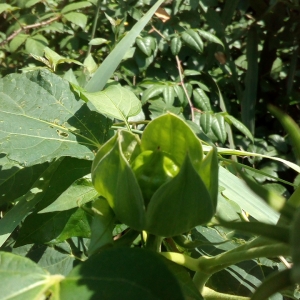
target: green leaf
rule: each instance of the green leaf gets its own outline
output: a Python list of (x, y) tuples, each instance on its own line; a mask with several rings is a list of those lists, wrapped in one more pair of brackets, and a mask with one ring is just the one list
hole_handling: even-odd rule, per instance
[(196, 286), (192, 280), (189, 273), (188, 272), (185, 268), (169, 260), (165, 259), (164, 263), (165, 263), (170, 271), (175, 275), (177, 280), (178, 280), (179, 284), (184, 295), (186, 300), (188, 299), (192, 300), (203, 300), (203, 298), (199, 292)]
[(219, 38), (212, 34), (206, 31), (205, 31), (198, 29), (197, 30), (197, 31), (201, 37), (202, 37), (210, 42), (216, 43), (224, 47), (223, 43), (222, 42)]
[(269, 105), (268, 108), (273, 115), (279, 120), (284, 128), (288, 133), (292, 143), (293, 149), (294, 152), (298, 162), (299, 165), (300, 163), (300, 129), (296, 122), (290, 117), (279, 109), (273, 106)]
[(189, 29), (182, 33), (182, 40), (191, 48), (195, 50), (200, 53), (204, 52), (203, 51), (203, 42), (201, 38), (198, 33), (194, 30), (193, 29)]
[(25, 220), (19, 233), (15, 247), (33, 243), (42, 244), (42, 243), (55, 244), (59, 243), (71, 237), (84, 237), (89, 238), (91, 234), (90, 224), (91, 218), (85, 211), (79, 208), (70, 210), (51, 213), (40, 214), (34, 213), (30, 214)]
[(58, 160), (50, 165), (42, 174), (40, 178), (36, 180), (31, 189), (25, 194), (19, 198), (17, 204), (5, 214), (4, 218), (0, 219), (0, 248), (6, 240), (13, 231), (20, 223), (33, 209), (38, 202), (42, 200), (43, 197), (49, 188), (49, 182), (52, 177), (59, 166), (62, 160)]
[(136, 152), (140, 153), (139, 148), (140, 140), (134, 135), (125, 131), (118, 131), (115, 137), (113, 138), (99, 150), (93, 163), (92, 170), (92, 177), (93, 183), (97, 191), (106, 199), (116, 215), (117, 219), (127, 225), (137, 230), (144, 230), (145, 219), (144, 202), (143, 197), (135, 176), (129, 164), (132, 157), (132, 153)]
[(165, 1), (163, 0), (159, 0), (153, 5), (143, 17), (139, 20), (113, 50), (103, 62), (96, 72), (92, 78), (85, 87), (87, 91), (91, 93), (96, 92), (102, 90), (105, 85), (122, 60), (123, 56), (125, 55), (127, 51), (132, 45), (139, 34), (146, 25), (156, 11), (159, 6)]
[(149, 300), (155, 299), (168, 300), (170, 299), (183, 300), (184, 298), (178, 283), (174, 276), (168, 269), (159, 255), (153, 252), (148, 252), (147, 250), (135, 248), (116, 248), (103, 251), (91, 257), (85, 262), (74, 268), (68, 276), (61, 282), (60, 289), (60, 298), (66, 300), (73, 299), (75, 294), (77, 299), (87, 300), (96, 297), (102, 299), (130, 299), (135, 300), (140, 299)]
[(95, 108), (99, 112), (106, 115), (126, 122), (129, 117), (137, 115), (141, 110), (141, 104), (138, 98), (128, 89), (122, 87), (118, 85), (112, 85), (102, 91), (94, 93), (83, 92), (83, 94)]
[(253, 136), (246, 126), (241, 122), (237, 120), (237, 119), (230, 115), (226, 114), (224, 117), (226, 122), (235, 127), (246, 136), (254, 143), (254, 139)]
[(240, 179), (222, 167), (219, 167), (219, 185), (226, 189), (222, 191), (222, 195), (226, 198), (235, 201), (245, 212), (249, 213), (252, 217), (261, 222), (274, 224), (278, 222), (279, 217), (279, 213), (270, 208), (265, 202), (261, 199)]
[(55, 158), (63, 156), (70, 156), (87, 159), (91, 159), (94, 157), (92, 150), (96, 149), (103, 142), (107, 139), (108, 131), (111, 121), (97, 113), (89, 110), (84, 102), (75, 98), (73, 93), (70, 90), (68, 82), (53, 74), (47, 70), (30, 72), (25, 74), (15, 74), (9, 75), (0, 80), (0, 91), (1, 95), (0, 106), (0, 120), (1, 124), (0, 135), (0, 141), (2, 152), (7, 153), (7, 158), (28, 166), (52, 160)]
[(18, 256), (10, 253), (0, 252), (1, 270), (1, 279), (0, 283), (1, 293), (1, 299), (13, 299), (17, 300), (26, 299), (38, 299), (42, 297), (49, 287), (53, 284), (62, 280), (64, 276), (58, 275), (51, 276), (51, 275), (29, 259), (27, 258)]
[(70, 11), (77, 10), (83, 8), (88, 7), (92, 5), (90, 2), (86, 1), (79, 1), (81, 2), (73, 3), (72, 3), (63, 7), (63, 9), (61, 11), (62, 14), (64, 14)]
[(146, 89), (143, 93), (141, 101), (142, 104), (145, 104), (148, 100), (157, 96), (163, 93), (165, 88), (165, 86), (163, 85), (155, 85), (151, 87)]
[(226, 140), (227, 136), (227, 134), (225, 126), (225, 122), (224, 117), (220, 114), (216, 114), (213, 119), (212, 121), (212, 125), (211, 127), (212, 131), (217, 138), (224, 144)]
[(12, 11), (20, 9), (19, 7), (13, 6), (10, 5), (5, 3), (1, 3), (0, 6), (0, 14), (4, 12), (5, 11), (11, 12)]
[(38, 34), (30, 37), (29, 37), (26, 39), (25, 48), (27, 52), (28, 53), (40, 56), (42, 56), (44, 51), (45, 47), (47, 47), (48, 43), (47, 39), (43, 36)]
[(89, 43), (89, 45), (100, 45), (108, 43), (109, 41), (103, 38), (96, 38), (92, 39)]
[(26, 39), (30, 36), (26, 34), (19, 34), (14, 38), (13, 38), (9, 45), (10, 49), (11, 52), (15, 52), (26, 40)]
[(173, 55), (178, 55), (181, 49), (182, 45), (182, 44), (181, 40), (179, 36), (175, 36), (171, 41), (171, 51)]
[(61, 56), (54, 51), (47, 47), (44, 50), (45, 56), (48, 60), (50, 65), (53, 70), (54, 71), (55, 71), (58, 64), (67, 63), (74, 63), (78, 65), (83, 65), (78, 61), (73, 59), (69, 59)]
[(212, 113), (208, 112), (203, 112), (200, 117), (200, 124), (201, 128), (205, 134), (209, 133), (211, 130), (213, 119)]
[(48, 164), (40, 164), (30, 167), (24, 168), (17, 164), (12, 161), (8, 160), (6, 156), (0, 158), (1, 171), (0, 174), (0, 205), (3, 205), (4, 203), (11, 202), (25, 194), (32, 186), (37, 179), (48, 166)]
[(67, 20), (76, 25), (80, 27), (84, 30), (86, 26), (87, 22), (87, 16), (85, 14), (76, 12), (71, 12), (64, 15), (64, 16)]
[(142, 151), (148, 150), (152, 150), (154, 151), (158, 149), (168, 154), (178, 166), (181, 166), (186, 158), (186, 153), (189, 153), (190, 158), (193, 165), (197, 171), (200, 169), (203, 155), (201, 142), (185, 122), (174, 114), (168, 113), (157, 118), (148, 124), (142, 135), (141, 143)]
[(76, 259), (69, 244), (65, 240), (65, 242), (58, 244), (54, 247), (50, 247), (46, 245), (34, 244), (25, 245), (20, 247), (15, 247), (11, 249), (12, 253), (21, 256), (29, 258), (39, 266), (53, 275), (60, 274), (66, 276), (73, 269), (73, 265), (76, 264)]
[(47, 213), (51, 212), (68, 210), (77, 207), (81, 206), (88, 202), (92, 201), (99, 194), (95, 190), (93, 184), (92, 185), (90, 174), (84, 177), (77, 180), (66, 190), (52, 203), (38, 213)]
[(211, 108), (210, 101), (204, 90), (199, 88), (197, 88), (193, 90), (193, 99), (197, 108), (198, 108), (205, 111), (209, 111), (213, 110)]
[(272, 208), (277, 211), (280, 211), (283, 207), (286, 201), (284, 197), (276, 193), (269, 189), (267, 189), (262, 186), (258, 184), (253, 180), (250, 179), (245, 173), (241, 172), (239, 172), (240, 175), (253, 192), (254, 192), (267, 203)]
[(190, 230), (195, 226), (206, 223), (211, 219), (214, 213), (215, 209), (207, 189), (201, 178), (193, 166), (188, 154), (181, 167), (178, 175), (168, 182), (162, 185), (154, 194), (148, 206), (146, 215), (147, 221), (147, 231), (153, 234), (160, 236), (169, 237), (184, 233)]
[(112, 234), (114, 228), (114, 224), (115, 216), (106, 199), (101, 197), (93, 203), (93, 209), (94, 215), (91, 227), (91, 240), (89, 246), (88, 252), (89, 256), (97, 252), (102, 247), (113, 243), (113, 239)]
[(267, 278), (263, 281), (263, 282), (257, 289), (254, 293), (251, 298), (251, 300), (264, 300), (278, 292), (279, 292), (289, 287), (293, 284), (290, 278), (292, 270), (291, 269), (287, 269), (282, 271), (273, 273)]
[(164, 101), (167, 105), (171, 105), (170, 106), (174, 104), (175, 92), (173, 86), (166, 86), (163, 91), (163, 95)]
[(138, 37), (136, 40), (136, 43), (139, 48), (146, 56), (150, 56), (155, 49), (156, 45), (155, 40), (150, 36), (146, 36), (148, 37), (142, 38)]
[(218, 178), (219, 169), (218, 164), (217, 150), (218, 149), (214, 148), (209, 152), (207, 153), (202, 162), (199, 174), (210, 194), (210, 197), (213, 203), (215, 209), (216, 209), (218, 200), (218, 187), (219, 183)]

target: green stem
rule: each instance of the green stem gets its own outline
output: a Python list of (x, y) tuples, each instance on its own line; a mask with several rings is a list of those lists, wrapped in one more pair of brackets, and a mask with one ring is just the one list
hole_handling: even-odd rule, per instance
[(250, 300), (250, 298), (249, 297), (245, 297), (234, 295), (226, 294), (217, 292), (205, 286), (202, 292), (202, 296), (203, 296), (205, 300)]
[(160, 252), (161, 250), (161, 245), (163, 238), (152, 234), (148, 234), (147, 237), (145, 248), (156, 252)]
[[(98, 0), (96, 10), (95, 16), (94, 20), (93, 25), (91, 36), (91, 39), (93, 39), (95, 35), (96, 30), (99, 16), (100, 6), (102, 1), (100, 0)], [(89, 45), (88, 52), (87, 51), (87, 56), (89, 55), (91, 51), (92, 45)]]

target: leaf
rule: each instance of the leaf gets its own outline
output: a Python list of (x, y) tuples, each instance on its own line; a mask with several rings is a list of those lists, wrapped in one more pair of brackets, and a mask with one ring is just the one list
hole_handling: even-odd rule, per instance
[(27, 53), (34, 54), (42, 57), (45, 47), (47, 47), (48, 43), (47, 39), (43, 36), (38, 34), (30, 37), (29, 37), (26, 39), (25, 48), (27, 52)]
[(196, 31), (192, 29), (189, 29), (182, 33), (182, 40), (191, 48), (195, 50), (200, 53), (204, 52), (203, 51), (203, 41), (202, 41), (200, 36), (199, 35)]
[(86, 1), (79, 1), (81, 2), (73, 3), (72, 3), (63, 7), (63, 9), (61, 11), (62, 14), (64, 14), (70, 11), (77, 10), (83, 8), (88, 7), (92, 5), (90, 2)]
[(88, 250), (89, 257), (92, 254), (97, 253), (100, 249), (102, 247), (110, 244), (111, 246), (113, 243), (113, 239), (112, 234), (114, 227), (115, 216), (106, 199), (101, 197), (96, 200), (93, 204), (92, 210), (94, 211), (94, 215), (91, 227), (91, 238)]
[(0, 174), (0, 205), (3, 205), (4, 203), (11, 202), (25, 194), (31, 188), (34, 183), (41, 175), (43, 171), (45, 171), (48, 166), (47, 163), (24, 168), (19, 165), (12, 162), (8, 160), (6, 156), (2, 157), (4, 158), (0, 158), (1, 171)]
[(30, 244), (19, 247), (15, 247), (11, 249), (12, 253), (21, 256), (29, 258), (39, 266), (53, 275), (60, 274), (65, 276), (73, 269), (73, 265), (76, 264), (76, 259), (73, 254), (70, 245), (66, 242), (58, 244), (54, 247), (50, 247), (46, 245)]
[(147, 220), (147, 231), (158, 236), (169, 237), (181, 234), (190, 230), (194, 227), (198, 225), (207, 223), (212, 217), (215, 211), (214, 204), (211, 199), (208, 191), (204, 183), (192, 164), (188, 154), (181, 167), (178, 175), (168, 182), (162, 185), (154, 194), (147, 208), (146, 216)]
[(258, 221), (270, 224), (276, 224), (279, 218), (279, 213), (270, 208), (268, 205), (253, 192), (250, 189), (243, 181), (222, 167), (219, 167), (219, 185), (226, 189), (222, 193), (226, 198), (234, 201), (245, 211)]
[(170, 299), (183, 300), (184, 298), (178, 283), (174, 276), (167, 268), (158, 254), (143, 249), (133, 248), (116, 248), (103, 251), (93, 256), (83, 263), (73, 269), (69, 275), (61, 282), (60, 289), (60, 298), (67, 300), (72, 299), (75, 294), (77, 299), (87, 300), (96, 297), (102, 299), (146, 299), (144, 300), (157, 299), (168, 300)]
[(108, 43), (109, 41), (103, 38), (96, 38), (92, 39), (89, 43), (89, 45), (100, 45)]
[(179, 36), (174, 36), (176, 37), (172, 38), (171, 43), (171, 51), (173, 55), (178, 55), (181, 49), (182, 45), (182, 44), (181, 40)]
[(38, 202), (42, 200), (43, 197), (49, 188), (49, 182), (56, 170), (59, 166), (62, 160), (58, 160), (53, 163), (45, 170), (40, 178), (36, 180), (31, 189), (25, 194), (19, 198), (17, 204), (5, 214), (4, 218), (0, 219), (0, 248), (3, 244), (13, 231), (20, 223), (33, 209)]
[(95, 190), (92, 184), (91, 179), (89, 175), (75, 181), (71, 186), (58, 197), (55, 201), (45, 208), (38, 213), (44, 213), (67, 210), (84, 205), (84, 204), (93, 200), (99, 194)]
[(202, 37), (210, 42), (216, 43), (224, 47), (223, 43), (222, 42), (219, 38), (207, 31), (202, 31), (204, 30), (197, 29), (197, 31), (201, 37)]
[(152, 87), (148, 88), (147, 89), (143, 91), (142, 100), (141, 98), (141, 103), (144, 104), (150, 99), (155, 97), (163, 93), (165, 88), (165, 86), (164, 85), (160, 85), (156, 84), (158, 85), (153, 85)]
[(293, 149), (294, 152), (297, 159), (298, 164), (300, 164), (300, 129), (296, 122), (290, 117), (279, 109), (273, 106), (269, 105), (268, 108), (273, 115), (279, 120), (284, 128), (288, 133), (292, 143)]
[(278, 292), (279, 292), (291, 286), (292, 285), (291, 276), (291, 269), (287, 269), (282, 271), (274, 273), (264, 280), (263, 282), (257, 289), (254, 293), (251, 298), (253, 300), (264, 300)]
[(13, 6), (10, 5), (5, 3), (1, 3), (0, 6), (0, 14), (4, 12), (5, 11), (11, 12), (12, 11), (20, 9), (19, 7)]
[(30, 35), (24, 34), (19, 34), (14, 38), (13, 38), (9, 45), (10, 50), (11, 52), (15, 52), (26, 40), (29, 36)]
[(149, 36), (148, 36), (144, 38), (137, 37), (139, 38), (136, 39), (136, 43), (139, 48), (146, 56), (150, 56), (152, 53), (156, 46), (155, 42), (153, 38)]
[(87, 16), (85, 14), (76, 12), (69, 12), (71, 13), (64, 14), (64, 18), (65, 18), (72, 23), (80, 27), (84, 30), (86, 26), (87, 22)]
[(224, 117), (220, 114), (216, 114), (213, 119), (212, 124), (212, 128), (211, 126), (212, 131), (216, 137), (220, 140), (222, 144), (224, 144), (226, 140), (227, 136), (227, 134), (225, 126), (225, 122)]
[(40, 299), (43, 295), (51, 285), (62, 280), (64, 276), (58, 275), (50, 276), (49, 273), (44, 270), (36, 264), (27, 258), (18, 256), (10, 253), (0, 252), (1, 270), (2, 277), (0, 282), (1, 296), (2, 299), (14, 299), (18, 300), (25, 299)]
[(175, 92), (173, 86), (165, 86), (165, 89), (163, 91), (164, 102), (168, 105), (170, 105), (170, 106), (174, 104)]
[(200, 117), (200, 124), (201, 128), (205, 134), (209, 133), (211, 130), (213, 119), (213, 117), (211, 113), (209, 112), (204, 112)]
[(2, 152), (6, 153), (8, 159), (18, 162), (22, 165), (29, 166), (51, 160), (63, 156), (70, 156), (87, 159), (93, 159), (94, 156), (92, 152), (103, 142), (108, 138), (108, 129), (111, 123), (108, 119), (95, 112), (91, 112), (83, 101), (76, 99), (70, 90), (68, 82), (53, 74), (46, 70), (30, 72), (25, 74), (15, 74), (9, 75), (0, 80), (0, 91), (1, 97), (0, 104), (0, 120), (1, 124), (0, 135), (0, 141)]
[(34, 213), (30, 214), (25, 220), (19, 233), (15, 247), (22, 246), (22, 245), (35, 243), (40, 244), (46, 243), (51, 244), (56, 244), (72, 237), (83, 237), (90, 238), (91, 232), (90, 226), (91, 218), (85, 211), (79, 208), (57, 212), (40, 214)]
[(286, 199), (282, 196), (277, 193), (276, 193), (269, 189), (267, 189), (262, 186), (249, 178), (245, 173), (241, 172), (239, 172), (239, 174), (243, 179), (251, 190), (257, 194), (261, 198), (272, 208), (277, 211), (280, 211), (283, 207), (286, 201)]
[(203, 155), (201, 142), (194, 133), (184, 121), (174, 114), (169, 113), (156, 118), (154, 121), (150, 122), (144, 131), (142, 136), (141, 143), (142, 151), (150, 150), (154, 151), (158, 149), (168, 154), (178, 166), (182, 165), (186, 158), (186, 153), (189, 153), (192, 164), (198, 172), (200, 168)]
[(215, 209), (217, 207), (218, 199), (218, 183), (219, 185), (218, 176), (218, 172), (219, 174), (218, 167), (218, 163), (217, 150), (218, 149), (214, 148), (209, 152), (207, 153), (202, 162), (201, 167), (199, 171), (199, 174), (210, 194), (210, 197), (213, 203)]
[(226, 114), (224, 117), (226, 122), (235, 127), (252, 141), (252, 143), (254, 143), (254, 139), (253, 136), (246, 126), (241, 122), (237, 120), (237, 119), (230, 115)]
[(94, 92), (101, 91), (118, 66), (122, 60), (123, 56), (125, 55), (127, 51), (132, 45), (139, 34), (146, 25), (159, 6), (165, 1), (163, 0), (158, 0), (148, 11), (132, 28), (113, 50), (103, 62), (98, 69), (92, 78), (85, 87), (86, 90), (91, 93)]
[(116, 215), (117, 219), (132, 228), (140, 231), (145, 229), (145, 220), (144, 201), (136, 178), (129, 164), (135, 152), (140, 153), (139, 139), (131, 133), (124, 131), (118, 131), (115, 137), (106, 143), (98, 152), (92, 166), (92, 179), (96, 190), (106, 199)]
[(94, 93), (83, 92), (82, 94), (86, 97), (96, 110), (103, 114), (126, 122), (129, 117), (137, 115), (141, 110), (141, 104), (138, 98), (128, 89), (122, 87), (118, 85), (112, 85), (102, 91)]
[(193, 90), (193, 99), (197, 107), (205, 111), (209, 111), (213, 110), (211, 108), (210, 101), (204, 90), (199, 88), (197, 88)]

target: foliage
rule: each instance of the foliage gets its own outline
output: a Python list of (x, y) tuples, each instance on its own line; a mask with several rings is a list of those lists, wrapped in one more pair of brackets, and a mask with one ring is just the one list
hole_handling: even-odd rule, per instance
[(1, 22), (0, 43), (0, 125), (1, 164), (0, 191), (1, 299), (73, 299), (75, 294), (80, 299), (264, 299), (299, 299), (300, 270), (299, 243), (299, 189), (300, 131), (297, 118), (299, 99), (299, 21), (299, 1), (219, 1), (215, 0), (165, 1), (134, 0), (126, 1), (34, 1), (13, 0), (0, 3)]

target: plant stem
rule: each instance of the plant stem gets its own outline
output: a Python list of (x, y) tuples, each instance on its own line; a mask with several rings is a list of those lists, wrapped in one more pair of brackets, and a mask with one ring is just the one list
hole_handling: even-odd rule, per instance
[(152, 234), (147, 234), (146, 246), (145, 248), (156, 252), (160, 252), (161, 250), (161, 245), (163, 238)]
[(248, 297), (242, 297), (242, 296), (226, 294), (217, 292), (205, 286), (202, 292), (202, 296), (203, 296), (205, 300), (250, 300), (250, 298)]
[[(96, 30), (98, 21), (100, 8), (101, 2), (101, 0), (98, 0), (96, 8), (96, 11), (93, 23), (93, 26), (91, 35), (91, 39), (93, 39), (95, 35)], [(89, 45), (88, 52), (87, 51), (87, 56), (89, 55), (91, 51), (92, 45)]]
[(191, 120), (194, 121), (194, 109), (193, 104), (188, 94), (188, 92), (185, 86), (183, 77), (182, 72), (182, 67), (178, 56), (176, 54), (175, 58), (176, 57), (177, 66), (181, 83), (181, 85), (184, 91), (188, 101), (190, 107), (191, 113)]

